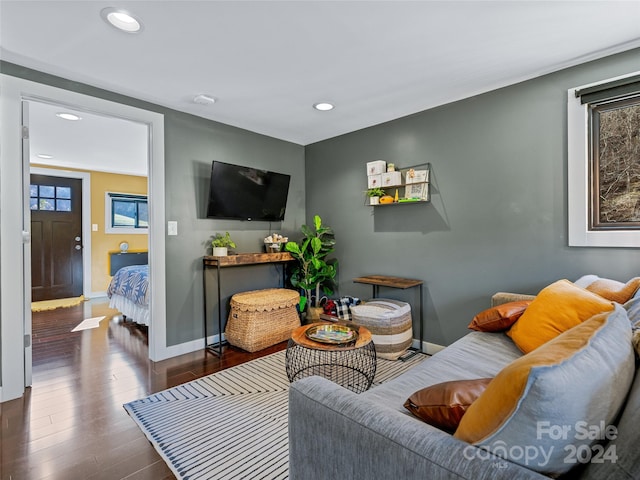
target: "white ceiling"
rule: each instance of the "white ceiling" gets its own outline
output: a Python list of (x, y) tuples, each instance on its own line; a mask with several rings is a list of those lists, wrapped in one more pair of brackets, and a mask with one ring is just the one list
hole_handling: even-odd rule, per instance
[[(0, 0), (0, 55), (4, 60), (141, 99), (245, 129), (304, 145), (390, 120), (621, 51), (640, 46), (640, 1), (265, 1), (112, 1)], [(125, 34), (104, 23), (99, 11), (108, 6), (126, 8), (143, 22), (144, 28), (140, 34)], [(218, 101), (212, 106), (196, 105), (191, 99), (202, 92), (214, 96)], [(332, 101), (337, 107), (331, 112), (316, 112), (311, 106), (318, 101)]]
[[(147, 125), (119, 118), (105, 116), (90, 112), (34, 101), (29, 101), (29, 121), (30, 137), (29, 146), (30, 162), (42, 165), (116, 173), (130, 175), (147, 176), (148, 168), (148, 129)], [(75, 114), (81, 118), (77, 122), (62, 119), (55, 115), (62, 112)], [(38, 158), (42, 154), (53, 156), (51, 159)]]

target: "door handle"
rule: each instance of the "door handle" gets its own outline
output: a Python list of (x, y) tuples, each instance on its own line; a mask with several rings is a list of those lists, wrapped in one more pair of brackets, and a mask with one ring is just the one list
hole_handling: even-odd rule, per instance
[(81, 237), (80, 236), (76, 236), (74, 240), (78, 242), (81, 241)]
[(77, 250), (81, 250), (82, 248), (82, 246), (80, 245), (75, 245), (75, 249)]

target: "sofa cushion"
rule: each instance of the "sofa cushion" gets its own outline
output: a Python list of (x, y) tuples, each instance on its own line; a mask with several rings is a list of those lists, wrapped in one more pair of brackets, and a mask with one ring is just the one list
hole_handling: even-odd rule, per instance
[(413, 414), (431, 425), (448, 432), (454, 432), (468, 407), (483, 393), (492, 378), (482, 378), (484, 379), (462, 380), (444, 382), (421, 389), (411, 395), (403, 405)]
[(403, 405), (407, 398), (419, 389), (447, 381), (484, 378), (493, 378), (497, 373), (514, 360), (522, 356), (522, 352), (516, 347), (512, 340), (503, 333), (492, 333), (471, 331), (467, 334), (442, 350), (431, 356), (392, 380), (376, 386), (360, 394), (360, 398), (365, 397), (395, 410), (418, 421)]
[(559, 280), (541, 290), (522, 315), (507, 333), (524, 353), (528, 353), (567, 330), (599, 313), (613, 310), (613, 303), (566, 280)]
[(609, 300), (622, 304), (633, 298), (640, 288), (640, 277), (635, 277), (624, 283), (615, 280), (603, 278), (593, 275), (586, 275), (575, 281), (576, 285), (580, 286)]
[[(455, 433), (456, 437), (514, 462), (545, 474), (563, 474), (574, 465), (563, 462), (570, 446), (589, 448), (595, 440), (579, 434), (579, 429), (611, 424), (622, 406), (635, 372), (635, 364), (631, 341), (631, 328), (624, 309), (617, 304), (613, 311), (599, 314), (560, 335), (534, 351), (516, 360), (502, 370), (488, 386), (484, 393), (468, 408)], [(527, 449), (528, 455), (522, 456), (523, 449)]]
[(627, 314), (632, 325), (631, 327), (640, 328), (640, 295), (636, 295), (631, 299), (624, 304), (624, 308), (627, 310)]
[(638, 420), (640, 416), (640, 375), (636, 373), (635, 379), (632, 385), (622, 413), (615, 429), (607, 436), (610, 441), (604, 443), (601, 457), (588, 463), (580, 478), (584, 480), (623, 479), (627, 480), (640, 479), (640, 431)]
[(520, 317), (531, 302), (531, 300), (524, 300), (506, 303), (492, 307), (481, 312), (476, 315), (468, 326), (469, 329), (487, 332), (498, 332), (506, 330), (512, 326)]

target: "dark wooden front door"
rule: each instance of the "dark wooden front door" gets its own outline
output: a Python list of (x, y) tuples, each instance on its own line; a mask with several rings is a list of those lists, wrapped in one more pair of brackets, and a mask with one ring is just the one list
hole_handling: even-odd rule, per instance
[(75, 297), (83, 294), (82, 211), (82, 180), (75, 179), (32, 174), (30, 192), (31, 226), (32, 300), (36, 301)]

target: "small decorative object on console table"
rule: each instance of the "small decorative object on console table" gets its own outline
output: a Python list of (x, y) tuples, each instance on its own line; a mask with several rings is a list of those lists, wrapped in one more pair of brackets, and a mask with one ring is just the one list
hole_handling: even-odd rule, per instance
[(268, 253), (280, 252), (282, 245), (288, 243), (288, 237), (285, 237), (276, 233), (273, 233), (264, 239), (265, 248)]
[(423, 353), (423, 280), (412, 279), (382, 275), (369, 275), (352, 279), (354, 283), (370, 284), (373, 288), (373, 298), (377, 298), (379, 293), (379, 287), (384, 287), (400, 289), (406, 289), (415, 287), (419, 287), (419, 322), (418, 326), (419, 334), (419, 345), (418, 349), (411, 348), (412, 352), (400, 358), (403, 361), (413, 356), (418, 353)]
[(212, 251), (213, 256), (226, 256), (228, 252), (228, 248), (236, 248), (236, 244), (234, 242), (231, 238), (229, 232), (225, 232), (225, 235), (220, 234), (216, 234), (212, 241), (213, 253)]
[[(315, 323), (297, 328), (293, 331), (287, 346), (285, 365), (286, 371), (290, 382), (313, 375), (319, 375), (357, 393), (365, 391), (370, 388), (376, 372), (377, 362), (374, 343), (372, 342), (371, 333), (365, 328), (352, 325), (342, 325), (334, 323)], [(346, 344), (340, 343), (339, 337), (346, 337)]]

